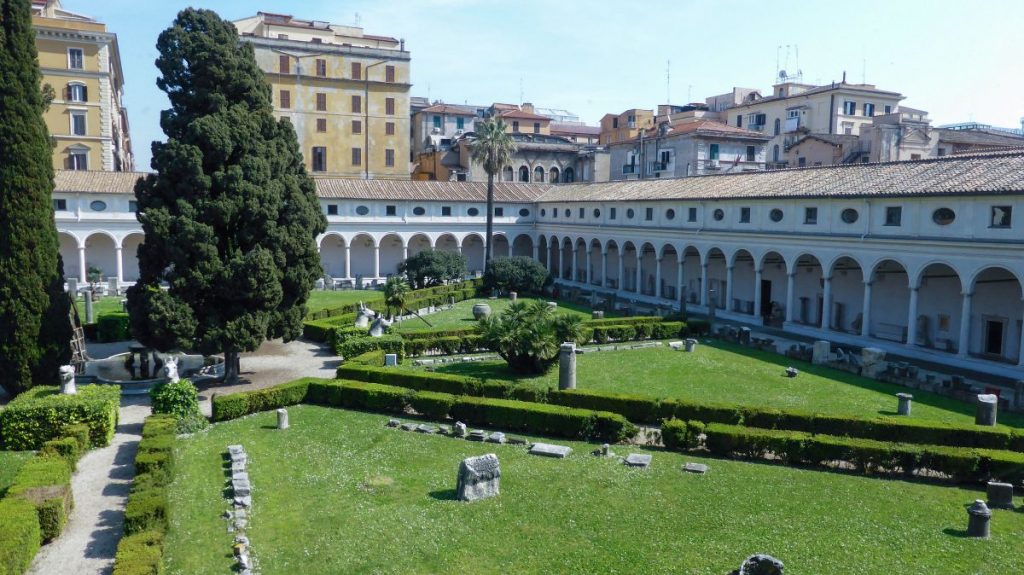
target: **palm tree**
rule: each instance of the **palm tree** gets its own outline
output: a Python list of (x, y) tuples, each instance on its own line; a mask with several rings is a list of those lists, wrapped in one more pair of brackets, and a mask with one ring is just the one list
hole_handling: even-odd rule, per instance
[(500, 117), (492, 117), (476, 125), (476, 136), (471, 148), (473, 161), (481, 163), (488, 176), (487, 185), (487, 208), (485, 254), (485, 271), (490, 265), (492, 249), (493, 223), (494, 178), (505, 166), (511, 164), (512, 156), (516, 150), (516, 145), (506, 129), (506, 125)]
[(414, 314), (429, 326), (433, 325), (414, 310), (406, 310), (406, 302), (409, 291), (409, 286), (401, 276), (392, 276), (386, 280), (383, 292), (384, 294), (384, 301), (389, 313), (393, 314), (392, 310), (398, 310), (399, 314), (408, 311)]

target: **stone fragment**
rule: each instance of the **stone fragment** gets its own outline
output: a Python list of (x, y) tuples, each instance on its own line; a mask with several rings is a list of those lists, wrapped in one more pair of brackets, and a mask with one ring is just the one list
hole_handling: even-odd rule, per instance
[(416, 427), (416, 431), (420, 433), (432, 434), (435, 433), (435, 429), (433, 427), (426, 424), (421, 424)]
[(984, 501), (980, 500), (976, 500), (967, 511), (969, 516), (967, 532), (967, 537), (988, 538), (990, 534), (990, 522), (992, 514), (991, 510), (987, 507)]
[(244, 507), (246, 508), (251, 507), (251, 496), (237, 496), (237, 495), (233, 498), (233, 502), (236, 507)]
[(238, 472), (232, 473), (232, 482), (239, 481), (249, 481), (249, 477), (247, 472), (241, 471), (243, 472)]
[(394, 419), (389, 419), (387, 426), (390, 427), (394, 428), (395, 427), (399, 427), (401, 424), (400, 420)]
[(898, 399), (898, 415), (907, 416), (911, 416), (912, 403), (913, 395), (908, 393), (897, 393), (896, 395)]
[(247, 478), (242, 480), (232, 480), (232, 486), (235, 497), (243, 497), (251, 495), (251, 486)]
[(738, 572), (739, 575), (784, 575), (784, 566), (782, 562), (769, 555), (763, 554), (756, 554), (747, 558), (742, 564)]
[(975, 425), (990, 426), (995, 426), (997, 421), (998, 396), (991, 394), (977, 394), (976, 417)]
[(698, 342), (696, 339), (690, 338), (685, 340), (685, 348), (686, 352), (694, 352)]
[(461, 501), (473, 501), (498, 495), (500, 490), (500, 471), (499, 460), (495, 454), (487, 454), (480, 456), (467, 458), (461, 462), (458, 470), (456, 491), (457, 499)]
[(532, 445), (529, 451), (530, 454), (558, 458), (564, 458), (570, 454), (572, 450), (569, 447), (537, 442)]
[(481, 302), (473, 305), (472, 312), (474, 319), (478, 320), (482, 319), (491, 315), (492, 311), (490, 305), (486, 303)]
[(471, 441), (478, 441), (482, 442), (486, 439), (487, 435), (483, 430), (474, 430), (469, 433), (468, 439)]
[(443, 424), (439, 425), (438, 432), (438, 433), (446, 435), (450, 435), (451, 433), (451, 426)]
[(668, 342), (669, 347), (673, 350), (682, 350), (684, 346), (684, 342), (681, 340), (677, 341), (672, 341)]
[(406, 422), (401, 424), (400, 428), (407, 431), (412, 431), (416, 429), (417, 428), (417, 424), (409, 422)]
[(642, 468), (646, 468), (650, 466), (653, 457), (649, 454), (629, 454), (624, 460), (624, 464), (630, 467)]
[(506, 438), (504, 433), (500, 432), (493, 432), (486, 438), (486, 442), (502, 444), (506, 443)]
[(987, 505), (989, 508), (1008, 509), (1014, 509), (1013, 496), (1013, 488), (1012, 484), (992, 481), (987, 482)]
[(513, 302), (517, 301), (518, 296), (517, 292), (513, 291), (509, 291), (509, 300)]
[(572, 342), (565, 342), (560, 346), (559, 369), (559, 390), (576, 389), (576, 345)]
[(385, 354), (385, 367), (397, 366), (398, 362), (397, 354)]
[(277, 416), (277, 428), (282, 430), (289, 428), (289, 418), (287, 409), (281, 408), (276, 410)]
[(812, 355), (812, 364), (819, 365), (828, 363), (831, 352), (831, 345), (829, 341), (825, 340), (814, 341)]
[(553, 309), (558, 307), (558, 306), (557, 302), (549, 302), (551, 301), (547, 302), (548, 307), (553, 308)]
[(466, 437), (467, 433), (467, 427), (465, 423), (461, 422), (456, 422), (453, 431), (453, 436), (461, 438)]
[(799, 372), (795, 367), (790, 366), (789, 368), (788, 366), (785, 372), (787, 378), (796, 378), (799, 373)]
[(709, 470), (709, 466), (703, 464), (690, 462), (683, 465), (683, 470), (687, 472), (699, 474), (706, 474)]
[(604, 319), (604, 311), (598, 310), (593, 310), (592, 313), (592, 319), (596, 320), (603, 319)]
[(525, 445), (529, 442), (524, 438), (519, 437), (515, 436), (508, 436), (507, 439), (507, 443), (511, 445)]

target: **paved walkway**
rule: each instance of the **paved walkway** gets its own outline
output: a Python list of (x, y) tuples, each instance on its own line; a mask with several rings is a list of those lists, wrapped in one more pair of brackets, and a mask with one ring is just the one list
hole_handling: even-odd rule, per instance
[(103, 575), (111, 573), (117, 544), (123, 532), (124, 509), (130, 485), (134, 475), (134, 461), (143, 421), (150, 412), (147, 396), (123, 397), (118, 427), (110, 446), (90, 451), (79, 461), (77, 471), (71, 479), (75, 505), (64, 532), (57, 540), (43, 547), (37, 554), (28, 575)]

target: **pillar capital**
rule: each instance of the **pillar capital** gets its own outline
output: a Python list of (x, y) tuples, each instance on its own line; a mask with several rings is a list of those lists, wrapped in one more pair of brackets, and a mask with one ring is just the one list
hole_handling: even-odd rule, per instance
[(663, 261), (663, 256), (658, 256), (656, 259), (657, 262), (660, 263)]
[(727, 265), (726, 268), (727, 271), (733, 271), (735, 267), (734, 265)]
[(871, 280), (864, 280), (863, 283), (865, 287), (869, 288), (873, 285), (873, 281)]
[(968, 290), (963, 290), (961, 293), (962, 296), (966, 298), (970, 298), (973, 296), (973, 292)]
[(833, 277), (829, 275), (830, 276), (823, 276), (822, 278), (825, 282), (829, 283), (832, 281)]

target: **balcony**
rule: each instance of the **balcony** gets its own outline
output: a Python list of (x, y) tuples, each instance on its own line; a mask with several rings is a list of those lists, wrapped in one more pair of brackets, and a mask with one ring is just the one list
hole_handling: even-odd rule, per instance
[(655, 172), (666, 171), (668, 164), (665, 162), (650, 162), (650, 169), (652, 173)]
[(636, 173), (636, 165), (634, 164), (625, 164), (627, 165), (623, 165), (622, 172), (624, 174), (632, 174)]
[(784, 130), (786, 133), (790, 133), (795, 132), (799, 130), (801, 125), (800, 121), (800, 117), (790, 117), (785, 119)]
[(748, 129), (754, 131), (759, 132), (763, 132), (765, 128), (765, 124), (761, 123), (763, 124), (752, 124), (748, 125)]

